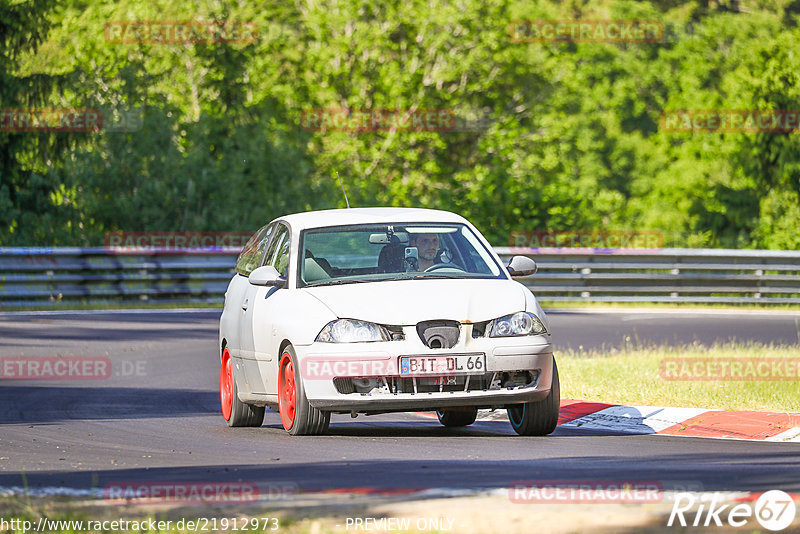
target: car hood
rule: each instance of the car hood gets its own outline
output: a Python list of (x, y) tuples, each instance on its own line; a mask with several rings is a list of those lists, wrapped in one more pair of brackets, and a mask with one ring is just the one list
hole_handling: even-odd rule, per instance
[(526, 309), (525, 288), (511, 280), (485, 279), (458, 280), (452, 279), (421, 280), (389, 281), (303, 288), (307, 292), (318, 299), (340, 318), (349, 318), (396, 325), (412, 325), (424, 320), (442, 319), (478, 322), (492, 319)]

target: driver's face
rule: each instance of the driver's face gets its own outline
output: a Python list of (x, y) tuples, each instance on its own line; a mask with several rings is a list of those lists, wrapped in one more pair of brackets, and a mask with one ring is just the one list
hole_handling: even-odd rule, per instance
[(434, 259), (439, 248), (439, 239), (437, 234), (423, 234), (416, 237), (413, 244), (418, 248), (418, 256), (424, 259), (431, 261)]

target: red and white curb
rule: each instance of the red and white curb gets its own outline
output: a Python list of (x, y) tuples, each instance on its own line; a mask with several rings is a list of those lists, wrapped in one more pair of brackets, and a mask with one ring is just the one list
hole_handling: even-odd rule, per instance
[[(763, 441), (800, 443), (800, 413), (780, 412), (730, 411), (695, 408), (682, 408), (651, 406), (629, 406), (572, 400), (562, 400), (558, 425), (564, 427), (607, 431), (628, 434), (649, 434)], [(508, 421), (505, 410), (480, 410), (476, 421)]]

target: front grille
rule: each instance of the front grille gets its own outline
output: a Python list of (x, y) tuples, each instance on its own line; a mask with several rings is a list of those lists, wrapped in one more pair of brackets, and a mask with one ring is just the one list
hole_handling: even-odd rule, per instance
[(414, 379), (410, 378), (399, 378), (394, 380), (395, 392), (400, 393), (409, 393), (450, 392), (450, 391), (459, 392), (467, 391), (483, 390), (488, 388), (488, 384), (492, 377), (492, 372), (487, 375), (469, 375), (469, 385), (466, 380), (468, 376), (416, 377), (416, 392), (414, 385)]
[(430, 376), (411, 378), (392, 376), (376, 378), (358, 378), (342, 377), (333, 379), (334, 385), (338, 393), (345, 394), (377, 395), (386, 394), (411, 394), (443, 392), (467, 392), (522, 388), (535, 386), (540, 374), (539, 370), (529, 371), (488, 372), (483, 374), (447, 376)]
[(337, 378), (339, 377), (333, 379), (334, 385), (338, 393), (342, 394), (346, 394), (355, 393), (356, 389), (352, 379), (350, 378)]

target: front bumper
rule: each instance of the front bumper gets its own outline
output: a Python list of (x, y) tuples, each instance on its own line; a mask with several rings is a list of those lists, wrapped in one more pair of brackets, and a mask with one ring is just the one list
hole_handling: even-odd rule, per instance
[[(511, 338), (472, 338), (468, 335), (462, 337), (457, 346), (447, 349), (429, 349), (415, 337), (407, 336), (405, 340), (384, 342), (341, 344), (317, 342), (306, 346), (295, 346), (306, 396), (312, 407), (328, 411), (359, 412), (424, 411), (450, 407), (502, 408), (510, 404), (542, 400), (549, 394), (552, 382), (553, 366), (553, 352), (549, 334)], [(399, 368), (398, 359), (402, 356), (441, 356), (455, 354), (485, 354), (486, 368), (479, 373), (450, 377), (451, 386), (431, 389), (430, 382), (437, 377), (401, 378), (390, 370)], [(371, 390), (342, 393), (333, 381), (364, 376), (373, 377), (380, 386)], [(526, 376), (532, 378), (529, 383), (503, 384), (503, 379), (510, 376)], [(349, 365), (319, 365), (320, 361), (345, 362)], [(322, 373), (317, 373), (322, 368), (326, 370)], [(404, 388), (397, 385), (403, 382)]]

